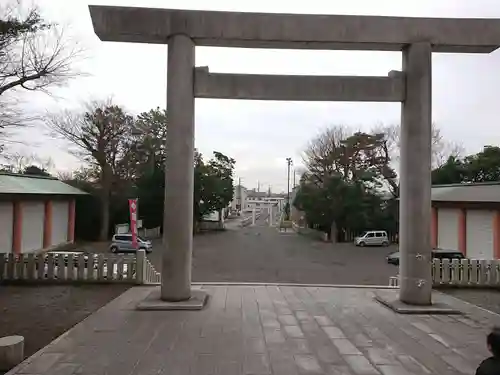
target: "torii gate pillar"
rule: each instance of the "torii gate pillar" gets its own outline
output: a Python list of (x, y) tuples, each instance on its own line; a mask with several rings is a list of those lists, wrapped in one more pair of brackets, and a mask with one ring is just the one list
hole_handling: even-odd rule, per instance
[[(471, 53), (490, 53), (500, 46), (500, 19), (452, 19), (333, 15), (268, 14), (102, 6), (89, 6), (95, 32), (102, 40), (111, 41), (168, 44), (168, 72), (167, 107), (169, 119), (167, 137), (165, 217), (161, 291), (154, 301), (144, 302), (143, 307), (150, 309), (201, 309), (207, 297), (191, 289), (191, 268), (193, 209), (194, 97), (207, 98), (304, 101), (365, 101), (402, 103), (400, 194), (400, 215), (401, 285), (399, 299), (380, 295), (379, 301), (400, 312), (452, 312), (437, 304), (432, 305), (431, 254), (431, 113), (432, 52)], [(204, 46), (336, 50), (403, 51), (403, 72), (388, 77), (248, 75), (238, 74), (211, 74), (207, 68), (194, 68), (194, 44)]]

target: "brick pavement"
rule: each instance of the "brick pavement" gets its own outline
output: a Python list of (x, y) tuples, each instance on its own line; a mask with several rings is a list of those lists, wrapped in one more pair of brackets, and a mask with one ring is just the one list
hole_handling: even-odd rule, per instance
[(492, 325), (500, 323), (500, 317), (449, 296), (438, 293), (434, 297), (461, 309), (466, 316), (422, 316), (398, 315), (372, 300), (375, 290), (371, 289), (283, 286), (265, 286), (237, 285), (225, 286), (199, 285), (212, 296), (209, 303), (203, 311), (140, 312), (133, 309), (137, 302), (152, 291), (150, 287), (138, 287), (131, 289), (78, 325), (9, 374), (68, 375), (146, 375), (159, 374), (180, 375), (265, 374), (284, 375), (315, 374), (374, 375), (437, 374), (441, 375), (473, 374), (476, 366), (487, 354), (484, 343), (485, 335)]

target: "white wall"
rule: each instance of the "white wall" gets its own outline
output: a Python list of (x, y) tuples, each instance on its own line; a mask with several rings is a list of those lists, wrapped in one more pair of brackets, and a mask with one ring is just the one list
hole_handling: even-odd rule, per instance
[(439, 208), (438, 211), (438, 248), (454, 250), (458, 250), (458, 237), (459, 209)]
[(68, 220), (69, 202), (65, 201), (52, 201), (52, 241), (51, 245), (57, 245), (62, 244), (67, 242), (68, 224)]
[(0, 205), (0, 253), (10, 253), (12, 250), (12, 245), (13, 223), (13, 204), (10, 202), (1, 202)]
[(22, 231), (21, 252), (24, 253), (35, 251), (41, 249), (43, 245), (44, 217), (44, 202), (22, 201)]
[(493, 240), (493, 220), (494, 212), (489, 210), (467, 210), (466, 220), (467, 224), (466, 235), (467, 249), (466, 253), (468, 258), (473, 259), (494, 259)]

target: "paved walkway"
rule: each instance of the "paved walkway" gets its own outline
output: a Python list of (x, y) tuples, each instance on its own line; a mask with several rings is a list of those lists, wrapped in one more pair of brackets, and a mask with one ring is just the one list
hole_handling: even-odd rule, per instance
[[(256, 226), (218, 232), (208, 233), (194, 237), (193, 256), (193, 280), (199, 282), (212, 282), (216, 281), (233, 282), (296, 283), (314, 284), (373, 285), (388, 285), (389, 277), (397, 274), (397, 267), (386, 264), (386, 255), (393, 249), (377, 247), (365, 248), (356, 247), (351, 244), (337, 244), (325, 243), (292, 233), (281, 235), (275, 227), (269, 227), (263, 220), (259, 220)], [(157, 246), (153, 254), (148, 255), (157, 269), (161, 269), (161, 247)]]
[(62, 336), (54, 342), (8, 374), (69, 375), (143, 375), (164, 374), (175, 375), (304, 374), (383, 375), (427, 374), (446, 375), (473, 374), (477, 365), (487, 354), (484, 342), (486, 334), (492, 325), (500, 323), (500, 317), (445, 295), (437, 294), (436, 298), (446, 301), (465, 312), (467, 316), (421, 316), (397, 315), (373, 300), (374, 289), (275, 286), (201, 286), (212, 296), (204, 311), (190, 312), (138, 312), (133, 307), (153, 289), (146, 287), (138, 287), (131, 289)]

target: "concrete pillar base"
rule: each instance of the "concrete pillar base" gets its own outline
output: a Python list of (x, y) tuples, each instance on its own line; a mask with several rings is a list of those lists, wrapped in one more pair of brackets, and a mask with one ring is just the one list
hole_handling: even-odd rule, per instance
[(136, 309), (143, 311), (157, 311), (180, 310), (202, 310), (208, 301), (208, 294), (201, 290), (191, 290), (191, 296), (188, 300), (175, 302), (165, 301), (161, 299), (161, 292), (160, 287), (156, 287), (145, 299), (137, 304)]
[(376, 301), (389, 308), (395, 312), (401, 314), (409, 314), (450, 315), (456, 315), (461, 314), (463, 312), (441, 302), (435, 302), (431, 305), (421, 305), (407, 304), (401, 301), (398, 297), (397, 292), (391, 291), (378, 291), (374, 298)]
[(13, 368), (19, 364), (24, 360), (24, 336), (8, 336), (0, 338), (0, 371), (7, 371)]

